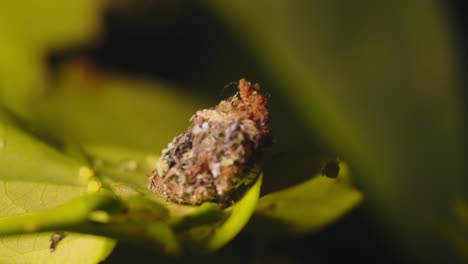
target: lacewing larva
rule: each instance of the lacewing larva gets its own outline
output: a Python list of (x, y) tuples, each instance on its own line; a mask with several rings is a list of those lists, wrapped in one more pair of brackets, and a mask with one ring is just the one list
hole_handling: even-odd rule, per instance
[(213, 108), (200, 110), (190, 119), (192, 123), (187, 130), (173, 139), (164, 150), (150, 179), (149, 189), (154, 190), (170, 201), (187, 204), (199, 204), (205, 201), (215, 201), (221, 203), (230, 203), (235, 190), (249, 180), (249, 173), (255, 166), (258, 161), (262, 151), (270, 143), (269, 113), (267, 107), (267, 100), (260, 92), (260, 87), (257, 83), (253, 85), (248, 81), (242, 78), (238, 84), (239, 91), (233, 96), (221, 102)]

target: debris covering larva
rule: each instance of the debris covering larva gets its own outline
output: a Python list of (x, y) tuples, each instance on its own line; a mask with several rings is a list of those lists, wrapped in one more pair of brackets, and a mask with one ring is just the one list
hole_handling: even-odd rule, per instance
[(232, 199), (232, 194), (235, 189), (247, 180), (249, 172), (254, 166), (258, 160), (263, 148), (269, 144), (270, 137), (269, 116), (266, 99), (262, 95), (258, 84), (253, 85), (245, 79), (241, 79), (238, 84), (239, 92), (235, 95), (220, 102), (215, 108), (199, 110), (190, 119), (192, 123), (186, 131), (174, 138), (162, 152), (152, 176), (150, 178), (149, 189), (157, 191), (164, 197), (171, 201), (188, 204), (199, 204), (205, 201), (216, 201), (224, 204)]

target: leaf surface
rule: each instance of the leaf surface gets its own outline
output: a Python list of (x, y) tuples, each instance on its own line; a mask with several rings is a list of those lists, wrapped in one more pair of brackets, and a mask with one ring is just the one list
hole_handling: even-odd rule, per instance
[[(363, 194), (352, 186), (350, 182), (349, 170), (347, 166), (343, 161), (339, 163), (340, 168), (339, 173), (336, 178), (330, 178), (323, 175), (321, 171), (316, 172), (307, 180), (289, 188), (269, 193), (261, 197), (256, 207), (254, 215), (248, 227), (248, 231), (253, 234), (258, 239), (287, 238), (303, 236), (322, 229), (361, 203), (363, 198)], [(281, 170), (268, 176), (287, 177)]]

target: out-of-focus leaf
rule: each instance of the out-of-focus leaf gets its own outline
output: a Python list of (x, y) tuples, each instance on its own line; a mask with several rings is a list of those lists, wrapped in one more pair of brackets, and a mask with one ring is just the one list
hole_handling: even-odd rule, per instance
[(455, 214), (459, 220), (465, 227), (465, 228), (468, 232), (468, 202), (462, 200), (458, 200), (454, 203), (453, 207)]
[(442, 13), (434, 1), (404, 1), (379, 2), (367, 0), (349, 2), (321, 0), (271, 1), (244, 1), (208, 1), (219, 17), (229, 22), (231, 26), (244, 34), (241, 39), (247, 39), (266, 67), (284, 88), (285, 94), (298, 109), (312, 129), (320, 132), (325, 140), (353, 163), (374, 207), (380, 218), (388, 227), (388, 234), (399, 240), (398, 247), (412, 250), (421, 259), (444, 262), (449, 258), (457, 259), (447, 242), (439, 236), (432, 226), (421, 220), (436, 215), (459, 229), (460, 225), (451, 214), (449, 205), (454, 197), (466, 197), (467, 187), (465, 172), (463, 142), (463, 121), (460, 115), (461, 104), (458, 95), (456, 78), (449, 47), (448, 36)]
[(103, 6), (103, 1), (86, 0), (82, 1), (71, 1), (48, 0), (44, 1), (34, 0), (25, 2), (10, 0), (6, 0), (1, 3), (0, 14), (0, 96), (3, 105), (7, 105), (14, 112), (24, 117), (30, 113), (29, 102), (42, 91), (44, 83), (44, 59), (47, 49), (55, 48), (65, 45), (76, 44), (89, 38), (97, 32), (98, 14)]
[(67, 2), (56, 0), (49, 0), (45, 1), (33, 0), (26, 2), (20, 2), (12, 0), (6, 0), (2, 2), (2, 8), (0, 12), (0, 27), (3, 39), (34, 49), (43, 49), (51, 46), (66, 45), (89, 38), (97, 30), (97, 18), (103, 4), (103, 1), (96, 1), (88, 0), (76, 2)]
[(84, 165), (67, 156), (43, 142), (29, 135), (25, 132), (14, 126), (4, 114), (0, 118), (0, 173), (2, 181), (9, 181), (30, 183), (34, 182), (52, 184), (62, 184), (76, 186), (84, 190), (84, 183), (79, 176), (79, 168)]
[(94, 76), (87, 75), (78, 67), (70, 67), (69, 71), (65, 73), (63, 78), (57, 81), (56, 88), (36, 101), (33, 120), (40, 123), (43, 128), (56, 135), (64, 136), (84, 144), (116, 145), (159, 153), (174, 136), (182, 131), (187, 127), (189, 119), (201, 105), (197, 97), (180, 94), (176, 92), (167, 84), (137, 79), (128, 79), (116, 76)]
[[(347, 212), (358, 205), (362, 200), (363, 195), (359, 191), (352, 187), (349, 181), (349, 172), (346, 164), (342, 162), (339, 163), (340, 170), (336, 178), (330, 178), (323, 175), (321, 169), (317, 171), (309, 171), (310, 174), (315, 174), (308, 180), (295, 186), (279, 191), (270, 193), (260, 198), (253, 217), (248, 227), (248, 231), (255, 235), (259, 239), (282, 238), (302, 236), (310, 233), (319, 230), (334, 221)], [(288, 177), (283, 171), (279, 173), (272, 173), (271, 177)], [(290, 164), (279, 164), (276, 166), (288, 168)]]
[(453, 226), (449, 223), (445, 223), (441, 221), (436, 221), (435, 225), (437, 229), (442, 235), (446, 237), (449, 242), (451, 242), (454, 247), (464, 259), (466, 261), (468, 261), (468, 205), (465, 201), (461, 200), (456, 200), (453, 205), (453, 210), (455, 215), (458, 219), (462, 226), (462, 229)]

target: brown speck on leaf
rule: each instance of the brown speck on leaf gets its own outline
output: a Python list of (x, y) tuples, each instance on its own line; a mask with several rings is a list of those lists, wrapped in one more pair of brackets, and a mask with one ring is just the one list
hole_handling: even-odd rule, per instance
[(56, 249), (59, 242), (64, 238), (65, 238), (66, 234), (63, 232), (55, 232), (55, 233), (51, 235), (50, 240), (51, 243), (49, 248), (50, 252), (54, 252)]
[(150, 179), (149, 189), (156, 191), (169, 200), (180, 203), (191, 204), (199, 204), (205, 201), (215, 201), (225, 204), (232, 202), (233, 191), (249, 179), (249, 173), (258, 161), (263, 148), (267, 146), (270, 138), (269, 117), (266, 100), (260, 92), (260, 88), (258, 84), (253, 85), (245, 79), (240, 79), (238, 86), (239, 92), (230, 98), (223, 100), (214, 108), (199, 110), (191, 119), (192, 124), (187, 130), (173, 139), (163, 151), (156, 168)]

